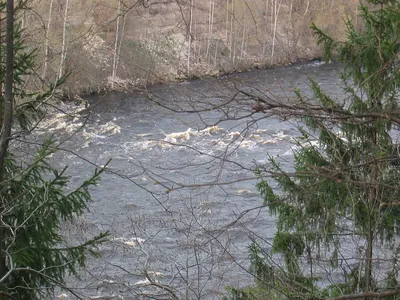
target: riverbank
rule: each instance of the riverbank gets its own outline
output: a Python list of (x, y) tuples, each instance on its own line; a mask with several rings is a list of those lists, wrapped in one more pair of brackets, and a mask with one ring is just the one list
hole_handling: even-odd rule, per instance
[[(342, 0), (322, 2), (318, 0), (297, 1), (285, 0), (255, 0), (245, 4), (242, 0), (178, 1), (173, 0), (153, 1), (143, 6), (141, 1), (127, 2), (126, 10), (121, 8), (121, 0), (99, 0), (77, 1), (66, 8), (59, 0), (50, 8), (48, 0), (36, 3), (25, 17), (30, 26), (25, 27), (26, 39), (37, 51), (37, 72), (40, 78), (31, 78), (32, 91), (42, 87), (43, 82), (54, 82), (59, 74), (71, 72), (59, 94), (74, 99), (83, 94), (139, 88), (163, 82), (171, 82), (212, 76), (216, 77), (257, 68), (261, 69), (287, 65), (301, 61), (308, 61), (322, 55), (320, 48), (316, 44), (310, 25), (314, 23), (338, 41), (346, 35), (343, 18), (357, 19), (359, 1), (355, 0)], [(65, 17), (56, 21), (56, 14), (60, 14)]]
[(306, 64), (314, 62), (322, 62), (321, 57), (317, 57), (310, 59), (305, 59), (292, 63), (269, 65), (255, 65), (245, 69), (232, 70), (228, 72), (222, 70), (209, 74), (193, 74), (189, 76), (183, 76), (165, 79), (165, 80), (154, 81), (150, 83), (117, 85), (112, 86), (106, 84), (103, 88), (95, 90), (83, 90), (76, 93), (70, 94), (68, 90), (61, 90), (57, 91), (57, 97), (66, 102), (75, 102), (76, 104), (88, 106), (91, 102), (89, 99), (101, 97), (113, 92), (147, 92), (151, 87), (166, 84), (171, 84), (181, 82), (189, 82), (199, 80), (215, 79), (222, 78), (227, 76), (260, 70), (281, 69), (279, 68)]

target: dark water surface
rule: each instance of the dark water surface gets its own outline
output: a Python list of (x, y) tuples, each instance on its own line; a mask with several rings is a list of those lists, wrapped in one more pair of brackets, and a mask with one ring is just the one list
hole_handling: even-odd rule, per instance
[[(218, 79), (211, 79), (154, 86), (147, 91), (112, 93), (87, 99), (91, 105), (90, 120), (82, 130), (85, 119), (54, 116), (46, 121), (38, 135), (54, 134), (60, 138), (76, 133), (61, 146), (73, 152), (62, 151), (54, 155), (54, 163), (68, 165), (75, 184), (93, 172), (94, 166), (78, 157), (82, 157), (95, 164), (101, 165), (112, 159), (107, 172), (98, 187), (92, 190), (93, 199), (88, 212), (73, 225), (65, 225), (65, 233), (72, 243), (105, 230), (111, 231), (112, 242), (100, 247), (101, 258), (91, 260), (88, 265), (89, 273), (83, 275), (81, 281), (71, 280), (70, 284), (86, 299), (137, 299), (144, 295), (160, 295), (157, 299), (169, 299), (166, 291), (149, 285), (144, 269), (152, 280), (173, 290), (180, 299), (212, 299), (221, 297), (226, 286), (251, 284), (253, 279), (247, 271), (249, 266), (248, 249), (251, 237), (271, 242), (276, 231), (274, 217), (262, 206), (263, 200), (256, 191), (253, 170), (255, 163), (266, 163), (269, 155), (278, 156), (290, 168), (294, 138), (299, 134), (293, 119), (284, 121), (274, 116), (268, 117), (261, 113), (245, 117), (252, 112), (251, 102), (239, 97), (233, 99), (238, 89), (264, 95), (280, 101), (287, 101), (293, 97), (292, 91), (295, 87), (309, 93), (308, 76), (312, 77), (333, 96), (340, 96), (341, 90), (338, 84), (339, 66), (334, 64), (310, 63), (276, 69), (252, 71)], [(219, 109), (208, 111), (211, 106), (217, 106), (222, 103), (229, 103)], [(59, 291), (58, 296), (73, 298), (68, 292)], [(147, 98), (147, 92), (151, 95), (152, 101)], [(193, 114), (193, 110), (205, 111)]]

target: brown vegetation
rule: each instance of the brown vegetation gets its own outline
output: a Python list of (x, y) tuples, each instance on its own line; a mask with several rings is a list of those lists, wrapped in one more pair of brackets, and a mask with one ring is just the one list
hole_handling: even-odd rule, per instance
[(343, 17), (355, 18), (357, 11), (358, 0), (332, 0), (328, 1), (312, 0), (129, 0), (36, 0), (31, 2), (31, 10), (26, 10), (22, 18), (27, 37), (34, 46), (38, 47), (38, 72), (47, 80), (54, 80), (62, 73), (71, 71), (64, 90), (69, 94), (97, 91), (109, 88), (115, 89), (195, 76), (213, 75), (256, 67), (267, 67), (277, 65), (283, 65), (319, 57), (321, 54), (312, 37), (309, 27), (313, 21), (322, 28), (335, 33), (335, 38), (344, 37), (344, 29), (341, 21)]

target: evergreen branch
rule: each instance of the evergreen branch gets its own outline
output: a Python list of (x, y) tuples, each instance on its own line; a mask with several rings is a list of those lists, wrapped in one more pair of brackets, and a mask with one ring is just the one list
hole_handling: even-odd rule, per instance
[(75, 246), (70, 246), (68, 247), (51, 249), (51, 251), (58, 251), (56, 252), (63, 251), (70, 251), (79, 250), (83, 248), (86, 248), (90, 246), (93, 246), (101, 244), (109, 240), (107, 239), (110, 235), (110, 232), (108, 231), (104, 232), (103, 232), (87, 241), (85, 243)]
[(314, 32), (314, 34), (317, 38), (317, 45), (321, 45), (321, 43), (324, 47), (324, 54), (323, 58), (325, 61), (329, 61), (332, 57), (333, 53), (332, 52), (337, 46), (335, 41), (328, 35), (321, 30), (315, 23), (312, 23), (311, 28)]
[(42, 272), (40, 271), (38, 271), (28, 267), (24, 267), (19, 268), (16, 268), (12, 271), (19, 272), (31, 272), (39, 275), (45, 277), (48, 281), (52, 282), (58, 286), (68, 291), (78, 299), (81, 300), (85, 300), (81, 297), (75, 292), (70, 288), (65, 285), (64, 283), (59, 281), (55, 279), (50, 276), (48, 276)]

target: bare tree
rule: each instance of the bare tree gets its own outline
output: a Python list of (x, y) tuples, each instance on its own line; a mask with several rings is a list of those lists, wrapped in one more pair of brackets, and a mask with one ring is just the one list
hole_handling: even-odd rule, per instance
[(187, 74), (190, 75), (191, 57), (192, 47), (193, 31), (192, 33), (193, 19), (193, 6), (194, 0), (190, 0), (189, 9), (189, 19), (188, 38), (187, 59)]
[(64, 66), (65, 61), (67, 53), (67, 32), (68, 18), (69, 0), (65, 0), (64, 16), (63, 21), (63, 27), (62, 42), (62, 46), (61, 50), (59, 70), (58, 74), (58, 78), (60, 78), (63, 76)]
[(55, 0), (51, 0), (49, 5), (48, 18), (46, 26), (45, 38), (45, 42), (44, 51), (45, 51), (44, 56), (44, 61), (42, 77), (44, 79), (46, 76), (49, 60), (49, 36), (52, 18), (53, 2)]
[(115, 35), (114, 48), (113, 62), (112, 71), (112, 88), (114, 88), (114, 81), (117, 75), (118, 54), (118, 44), (120, 33), (120, 28), (121, 10), (121, 2), (122, 1), (118, 0), (117, 16), (116, 25)]
[(282, 2), (282, 0), (273, 0), (273, 25), (274, 23), (273, 28), (272, 47), (270, 61), (273, 62), (275, 51), (276, 38), (277, 30), (277, 26), (279, 15), (280, 10)]

